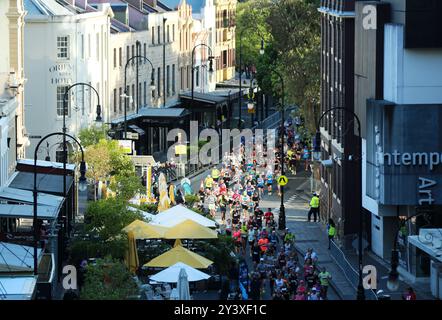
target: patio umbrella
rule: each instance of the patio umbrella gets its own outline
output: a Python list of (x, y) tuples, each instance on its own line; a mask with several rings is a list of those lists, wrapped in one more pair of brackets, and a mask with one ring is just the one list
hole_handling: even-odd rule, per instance
[(126, 263), (128, 268), (131, 273), (135, 273), (139, 266), (139, 262), (136, 245), (136, 241), (134, 235), (135, 234), (132, 231), (128, 232), (128, 239), (129, 243), (127, 252), (126, 253)]
[(158, 179), (159, 199), (158, 208), (158, 212), (162, 212), (170, 208), (170, 200), (167, 193), (167, 185), (165, 175), (161, 172)]
[(180, 271), (177, 286), (179, 296), (179, 300), (190, 300), (190, 291), (188, 277), (185, 268), (181, 268)]
[(209, 219), (198, 213), (194, 211), (189, 209), (182, 205), (177, 205), (170, 208), (156, 215), (152, 221), (152, 223), (158, 224), (163, 226), (170, 227), (174, 226), (182, 222), (187, 219), (192, 220), (206, 227), (212, 228), (216, 227), (216, 221)]
[(158, 282), (173, 283), (179, 283), (180, 273), (184, 268), (187, 277), (187, 282), (191, 282), (203, 280), (210, 278), (210, 275), (202, 272), (182, 262), (179, 262), (165, 269), (150, 277), (150, 279)]
[(169, 197), (171, 204), (175, 204), (175, 193), (174, 186), (172, 183), (169, 188)]
[(167, 229), (163, 235), (165, 239), (214, 239), (218, 237), (217, 232), (204, 226), (192, 220), (188, 219), (174, 226)]
[(210, 260), (189, 250), (185, 248), (180, 245), (176, 245), (175, 247), (159, 256), (153, 259), (144, 265), (146, 267), (168, 267), (173, 265), (178, 262), (182, 262), (194, 268), (204, 269), (208, 267), (214, 263)]
[(167, 229), (168, 228), (157, 225), (150, 224), (140, 220), (136, 220), (124, 228), (123, 227), (123, 231), (127, 233), (132, 232), (135, 239), (148, 239), (163, 238), (163, 235)]

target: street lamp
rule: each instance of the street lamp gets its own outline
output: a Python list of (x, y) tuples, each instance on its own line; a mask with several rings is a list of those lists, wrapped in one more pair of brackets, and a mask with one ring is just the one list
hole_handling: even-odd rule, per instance
[[(361, 132), (361, 123), (359, 117), (353, 112), (348, 109), (341, 107), (334, 107), (325, 111), (321, 116), (318, 121), (316, 128), (315, 143), (314, 147), (313, 158), (318, 162), (321, 158), (321, 138), (320, 127), (321, 121), (325, 115), (336, 110), (341, 110), (349, 113), (356, 119), (358, 126), (358, 135), (360, 142), (360, 148), (362, 139)], [(362, 254), (363, 256), (362, 247), (362, 241), (363, 225), (362, 212), (359, 218), (358, 253), (359, 277), (358, 281), (357, 296), (357, 300), (365, 300), (365, 293), (363, 285), (363, 277), (362, 270), (363, 272)], [(330, 159), (323, 164), (326, 166), (330, 166), (334, 161)], [(361, 157), (357, 158), (359, 165), (361, 162)], [(349, 157), (349, 159), (353, 159), (353, 157)]]
[(213, 56), (211, 47), (203, 43), (202, 43), (195, 45), (192, 50), (191, 59), (191, 68), (192, 72), (191, 77), (192, 75), (191, 84), (191, 103), (193, 107), (194, 101), (194, 69), (195, 71), (194, 63), (194, 59), (195, 49), (200, 46), (204, 46), (208, 48), (209, 54), (208, 60), (209, 62), (209, 69), (208, 71), (210, 75), (214, 72), (213, 67), (213, 60), (215, 57)]
[[(241, 119), (242, 107), (242, 39), (243, 33), (251, 27), (243, 29), (240, 33), (240, 37), (239, 38), (240, 42), (239, 59), (239, 109), (239, 119)], [(261, 47), (259, 51), (260, 55), (262, 55), (265, 53), (264, 46), (264, 40), (261, 36)], [(240, 129), (241, 123), (239, 120), (238, 124), (238, 128)]]
[[(55, 132), (47, 135), (40, 140), (35, 149), (34, 154), (34, 166), (33, 171), (34, 175), (33, 196), (33, 220), (34, 242), (34, 275), (38, 275), (38, 258), (37, 253), (39, 237), (39, 233), (37, 228), (38, 220), (37, 210), (38, 204), (37, 199), (38, 195), (37, 190), (37, 158), (38, 150), (43, 141), (47, 139), (52, 136), (58, 135), (62, 135), (64, 138), (64, 140), (68, 137), (78, 144), (82, 155), (82, 159), (80, 164), (80, 168), (79, 189), (82, 191), (86, 190), (87, 186), (86, 176), (86, 164), (84, 160), (84, 152), (82, 147), (78, 140), (72, 136), (64, 132)], [(66, 169), (63, 173), (64, 179), (64, 183), (66, 176)]]
[[(152, 69), (151, 76), (151, 90), (155, 90), (154, 78), (154, 74), (153, 72), (154, 68), (152, 63), (147, 57), (140, 55), (136, 55), (127, 60), (126, 65), (125, 63), (124, 80), (124, 95), (122, 95), (122, 97), (126, 98), (129, 97), (127, 87), (127, 68), (130, 62), (134, 59), (138, 59), (143, 58), (146, 61), (150, 63)], [(127, 135), (127, 106), (126, 99), (125, 99), (124, 108), (124, 139), (126, 139)], [(138, 87), (138, 82), (136, 85), (137, 89)]]

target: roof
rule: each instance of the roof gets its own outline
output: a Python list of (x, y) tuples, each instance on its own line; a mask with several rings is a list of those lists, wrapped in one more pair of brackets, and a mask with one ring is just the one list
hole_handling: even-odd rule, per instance
[[(58, 162), (50, 161), (37, 160), (37, 166), (41, 167), (54, 168), (63, 169), (63, 163)], [(32, 159), (18, 159), (16, 164), (22, 164), (27, 165), (34, 166), (34, 160)], [(66, 165), (66, 169), (71, 171), (75, 171), (76, 165), (67, 163)]]
[(32, 300), (36, 286), (37, 278), (36, 276), (0, 276), (0, 300)]
[[(127, 116), (127, 120), (130, 120), (142, 117), (153, 118), (180, 118), (185, 116), (190, 112), (183, 108), (141, 108), (138, 113)], [(112, 121), (113, 125), (124, 121), (124, 117), (120, 117)]]
[(109, 3), (112, 9), (113, 10), (114, 10), (116, 6), (122, 6), (120, 5), (126, 6), (128, 7), (129, 17), (129, 26), (134, 29), (137, 30), (145, 30), (145, 24), (143, 27), (143, 23), (146, 21), (148, 13), (147, 11), (142, 11), (137, 8), (129, 3), (126, 2), (121, 0), (91, 0), (89, 5), (98, 4)]
[[(12, 243), (0, 242), (0, 272), (13, 272), (28, 271), (32, 272), (34, 267), (34, 247), (15, 244)], [(42, 249), (37, 249), (37, 255), (41, 260)]]
[[(37, 191), (43, 192), (62, 195), (63, 193), (63, 175), (45, 174), (41, 173), (37, 173)], [(14, 179), (9, 185), (9, 187), (14, 188), (26, 190), (33, 191), (34, 185), (34, 173), (30, 172), (18, 172)], [(73, 183), (73, 177), (67, 174), (66, 179), (66, 188), (68, 191)]]
[[(197, 92), (194, 91), (194, 100), (209, 104), (213, 104), (213, 105), (221, 103), (227, 101), (226, 97), (224, 96), (213, 94)], [(188, 92), (180, 94), (180, 98), (182, 99), (191, 100), (192, 96), (191, 92)]]
[[(8, 204), (0, 204), (0, 217), (15, 218), (33, 218), (33, 205)], [(58, 215), (58, 211), (56, 207), (44, 205), (37, 205), (37, 215), (39, 219), (43, 219), (52, 220), (56, 219)]]
[[(200, 12), (201, 10), (205, 5), (206, 0), (185, 0), (187, 4), (191, 6), (192, 8), (192, 12)], [(177, 8), (182, 1), (183, 0), (162, 0), (163, 3), (170, 8), (174, 9)]]
[[(4, 199), (22, 203), (33, 203), (33, 193), (30, 191), (8, 187), (4, 187), (0, 189), (0, 199)], [(38, 204), (47, 206), (51, 206), (59, 209), (63, 202), (64, 198), (62, 197), (48, 194), (39, 192), (37, 199)]]
[(58, 16), (69, 15), (73, 15), (75, 14), (54, 0), (24, 0), (24, 7), (27, 12), (27, 16), (35, 15)]

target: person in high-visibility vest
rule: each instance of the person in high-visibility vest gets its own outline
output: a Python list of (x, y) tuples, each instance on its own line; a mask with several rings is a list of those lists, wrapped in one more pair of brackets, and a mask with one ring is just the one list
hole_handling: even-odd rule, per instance
[(218, 182), (218, 180), (220, 176), (220, 172), (217, 168), (213, 168), (215, 169), (212, 169), (211, 174), (212, 177), (215, 182)]
[(213, 185), (214, 180), (213, 179), (209, 174), (205, 180), (205, 186), (207, 189), (211, 189)]
[(334, 238), (336, 234), (336, 227), (334, 221), (331, 219), (329, 219), (329, 222), (327, 226), (328, 232), (329, 246), (328, 248), (330, 251), (331, 241), (335, 239)]
[(311, 220), (311, 216), (313, 213), (314, 217), (314, 222), (316, 222), (319, 215), (319, 198), (316, 192), (315, 192), (310, 202), (310, 209), (308, 215), (308, 222), (312, 221)]

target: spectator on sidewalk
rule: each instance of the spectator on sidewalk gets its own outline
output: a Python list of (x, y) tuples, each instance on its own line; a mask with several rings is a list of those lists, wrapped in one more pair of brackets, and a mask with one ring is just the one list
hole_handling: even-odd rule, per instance
[(317, 192), (313, 193), (313, 196), (310, 202), (310, 209), (308, 213), (308, 222), (311, 222), (311, 216), (313, 213), (314, 221), (315, 222), (317, 222), (317, 219), (319, 215), (319, 210), (320, 202)]
[(336, 227), (334, 222), (333, 219), (330, 218), (327, 226), (328, 236), (328, 248), (330, 251), (331, 247), (331, 241), (333, 241), (336, 233)]

